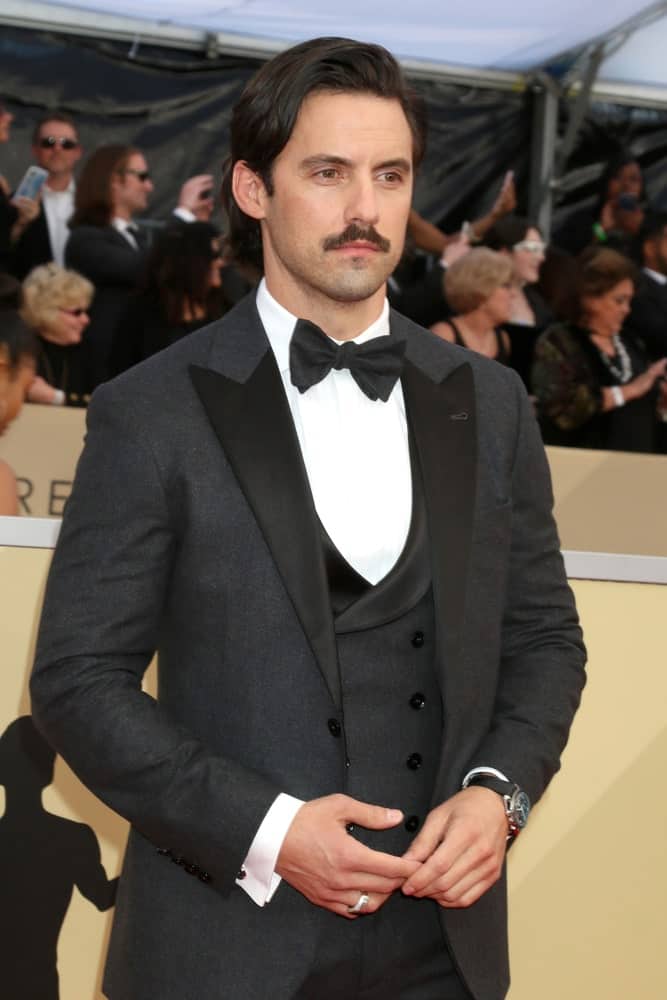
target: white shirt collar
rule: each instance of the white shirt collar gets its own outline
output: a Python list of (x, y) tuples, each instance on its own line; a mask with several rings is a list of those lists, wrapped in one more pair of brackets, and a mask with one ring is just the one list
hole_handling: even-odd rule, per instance
[[(289, 352), (290, 342), (297, 318), (276, 301), (269, 291), (263, 277), (257, 290), (256, 301), (258, 311), (281, 373), (289, 371)], [(389, 335), (389, 305), (386, 297), (380, 316), (365, 330), (353, 339), (355, 343), (363, 343), (376, 337)]]
[(73, 197), (75, 190), (75, 182), (73, 176), (65, 189), (57, 191), (50, 188), (46, 182), (44, 185), (42, 191), (43, 196), (49, 198), (58, 198)]
[(661, 285), (667, 284), (667, 276), (648, 267), (644, 267), (644, 273), (648, 275), (652, 279)]
[(124, 234), (130, 229), (133, 225), (132, 221), (119, 217), (112, 217), (111, 224), (115, 229)]

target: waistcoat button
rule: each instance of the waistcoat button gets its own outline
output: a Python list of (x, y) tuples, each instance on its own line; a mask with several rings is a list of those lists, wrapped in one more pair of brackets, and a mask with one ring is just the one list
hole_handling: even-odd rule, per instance
[(424, 644), (424, 633), (421, 631), (416, 631), (412, 637), (411, 642), (412, 646), (416, 648), (421, 648)]
[(414, 709), (418, 710), (422, 709), (425, 705), (425, 696), (420, 692), (415, 692), (411, 697), (409, 701), (410, 706)]
[(330, 718), (327, 723), (328, 728), (332, 736), (338, 738), (341, 736), (342, 728), (338, 720), (334, 718)]
[(407, 758), (406, 763), (407, 767), (412, 770), (417, 770), (421, 767), (422, 763), (422, 758), (421, 754), (417, 753), (413, 753)]
[(415, 815), (410, 815), (406, 820), (404, 825), (406, 830), (409, 832), (414, 832), (418, 829), (420, 822), (419, 817)]

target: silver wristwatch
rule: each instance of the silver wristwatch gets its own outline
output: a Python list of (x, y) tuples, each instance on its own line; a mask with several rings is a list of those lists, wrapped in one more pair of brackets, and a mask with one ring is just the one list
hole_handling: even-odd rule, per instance
[(502, 798), (508, 823), (508, 840), (513, 840), (526, 825), (531, 807), (530, 800), (526, 792), (495, 769), (476, 768), (464, 778), (462, 787), (466, 788), (472, 785), (476, 785), (488, 788), (499, 794)]

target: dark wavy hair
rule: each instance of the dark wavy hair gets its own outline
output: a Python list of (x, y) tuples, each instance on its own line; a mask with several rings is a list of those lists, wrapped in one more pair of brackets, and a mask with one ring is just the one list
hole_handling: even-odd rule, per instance
[(209, 289), (208, 280), (212, 260), (216, 257), (211, 242), (220, 238), (220, 231), (210, 223), (197, 221), (190, 223), (176, 223), (164, 230), (157, 239), (150, 253), (139, 290), (160, 302), (164, 317), (170, 325), (183, 322), (184, 307), (203, 306), (208, 315), (220, 314), (224, 305), (219, 289)]
[(111, 222), (113, 210), (111, 191), (111, 182), (114, 174), (122, 172), (132, 155), (138, 153), (137, 149), (131, 146), (118, 144), (112, 144), (97, 148), (86, 161), (77, 182), (74, 212), (68, 225), (72, 229), (81, 225), (105, 226)]
[(12, 378), (26, 359), (36, 360), (38, 350), (37, 339), (32, 329), (25, 323), (16, 310), (9, 308), (1, 308), (0, 313), (0, 360), (5, 360)]
[(637, 267), (629, 258), (611, 248), (591, 246), (585, 249), (576, 259), (576, 269), (571, 276), (573, 280), (568, 294), (564, 297), (561, 309), (563, 315), (572, 323), (579, 324), (583, 322), (585, 309), (584, 304), (585, 299), (604, 295), (624, 280), (629, 280), (636, 286), (638, 275)]
[(232, 175), (234, 164), (241, 159), (261, 178), (269, 194), (273, 194), (272, 165), (291, 137), (302, 102), (312, 93), (319, 92), (371, 94), (379, 97), (398, 100), (405, 114), (413, 136), (413, 160), (416, 167), (423, 157), (426, 137), (426, 116), (421, 102), (406, 80), (396, 59), (384, 47), (343, 38), (325, 37), (307, 41), (284, 51), (262, 66), (246, 86), (234, 110), (230, 127), (230, 153), (223, 165), (222, 200), (229, 222), (227, 245), (234, 260), (263, 270), (260, 224), (239, 210), (232, 193)]
[(529, 229), (533, 228), (539, 232), (540, 228), (535, 222), (527, 217), (510, 214), (500, 219), (489, 228), (483, 240), (484, 245), (495, 251), (504, 250), (512, 250), (514, 246), (525, 238)]

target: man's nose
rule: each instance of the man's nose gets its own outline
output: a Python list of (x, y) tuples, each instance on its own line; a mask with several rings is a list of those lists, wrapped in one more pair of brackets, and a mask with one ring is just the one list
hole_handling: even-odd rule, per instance
[(349, 195), (346, 208), (346, 222), (356, 221), (368, 224), (376, 224), (379, 219), (377, 192), (372, 179), (359, 178), (354, 181), (349, 190)]

